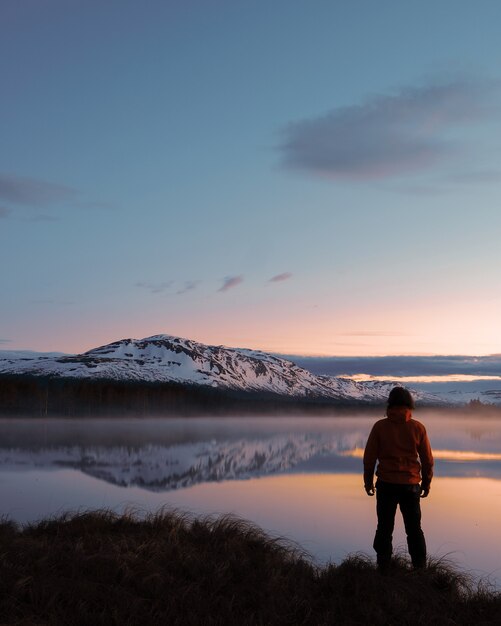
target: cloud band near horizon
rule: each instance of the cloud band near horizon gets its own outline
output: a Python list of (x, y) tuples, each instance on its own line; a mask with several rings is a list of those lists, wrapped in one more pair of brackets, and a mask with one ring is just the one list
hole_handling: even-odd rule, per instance
[(318, 375), (330, 375), (334, 376), (364, 374), (376, 376), (430, 376), (465, 375), (498, 376), (501, 370), (501, 355), (496, 355), (476, 357), (456, 355), (458, 356), (395, 356), (373, 357), (317, 357), (291, 356), (287, 357), (300, 366)]

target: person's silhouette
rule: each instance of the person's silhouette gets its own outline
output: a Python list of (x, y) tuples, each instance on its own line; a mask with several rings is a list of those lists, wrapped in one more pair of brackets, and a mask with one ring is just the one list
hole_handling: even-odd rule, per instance
[[(426, 544), (421, 525), (420, 497), (428, 497), (433, 473), (433, 458), (430, 444), (424, 425), (412, 418), (412, 411), (415, 407), (411, 393), (403, 387), (395, 387), (390, 391), (385, 418), (376, 422), (371, 431), (364, 451), (364, 485), (366, 493), (371, 497), (376, 493), (378, 523), (373, 545), (377, 555), (377, 566), (384, 571), (390, 565), (392, 552), (392, 539), (397, 506), (400, 506), (404, 522), (409, 552), (414, 568), (424, 567), (426, 563)], [(374, 486), (374, 472), (377, 461), (378, 463), (376, 471), (377, 480)]]

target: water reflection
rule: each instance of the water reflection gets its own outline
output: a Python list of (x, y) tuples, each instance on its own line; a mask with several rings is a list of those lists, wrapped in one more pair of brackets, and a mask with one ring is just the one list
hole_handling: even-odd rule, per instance
[[(331, 418), (321, 417), (281, 418), (98, 420), (0, 420), (0, 513), (23, 522), (68, 510), (107, 507), (120, 510), (130, 506), (152, 511), (164, 506), (201, 513), (233, 513), (254, 521), (273, 534), (285, 535), (301, 543), (320, 562), (340, 560), (353, 550), (370, 553), (375, 524), (374, 500), (363, 493), (360, 456), (372, 424), (379, 414)], [(501, 507), (501, 421), (483, 416), (455, 417), (449, 414), (433, 415), (424, 412), (417, 417), (426, 424), (437, 460), (431, 496), (423, 502), (423, 525), (431, 554), (449, 554), (463, 567), (500, 578), (501, 552), (497, 539)], [(394, 544), (405, 546), (403, 530), (398, 519)]]
[[(278, 473), (354, 473), (360, 471), (360, 463), (366, 438), (375, 417), (356, 416), (348, 418), (267, 418), (148, 420), (16, 420), (0, 422), (0, 469), (51, 469), (67, 467), (119, 486), (138, 486), (155, 492), (188, 487), (200, 483), (265, 476)], [(434, 450), (438, 474), (442, 476), (478, 476), (501, 477), (501, 424), (496, 420), (483, 418), (471, 419), (435, 416), (428, 419), (428, 427)]]

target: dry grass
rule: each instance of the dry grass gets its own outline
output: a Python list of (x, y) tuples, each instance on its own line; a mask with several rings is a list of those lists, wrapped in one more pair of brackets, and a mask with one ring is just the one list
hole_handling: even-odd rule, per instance
[(422, 571), (413, 571), (403, 559), (397, 558), (391, 571), (384, 576), (377, 572), (373, 562), (366, 556), (353, 556), (339, 565), (318, 569), (298, 547), (285, 540), (272, 539), (256, 526), (230, 516), (200, 519), (166, 511), (141, 520), (132, 514), (119, 516), (107, 511), (62, 516), (21, 528), (7, 521), (0, 524), (0, 622), (4, 624), (141, 625), (157, 624), (182, 625), (356, 624), (364, 625), (449, 624), (501, 624), (501, 597), (492, 591), (475, 585), (444, 562), (432, 562)]

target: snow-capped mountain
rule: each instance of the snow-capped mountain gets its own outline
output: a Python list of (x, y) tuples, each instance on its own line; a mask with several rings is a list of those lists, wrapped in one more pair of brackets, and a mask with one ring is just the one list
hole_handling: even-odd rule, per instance
[[(340, 401), (375, 402), (385, 402), (393, 383), (380, 381), (360, 382), (339, 377), (317, 376), (299, 367), (292, 362), (261, 351), (205, 345), (197, 342), (167, 335), (157, 335), (143, 339), (123, 339), (78, 355), (41, 355), (22, 353), (18, 356), (12, 352), (0, 356), (0, 374), (23, 374), (80, 379), (104, 379), (118, 381), (169, 382), (207, 386), (224, 390), (271, 393), (294, 398), (329, 399)], [(440, 398), (421, 392), (416, 392), (416, 398), (422, 402), (440, 403)]]

